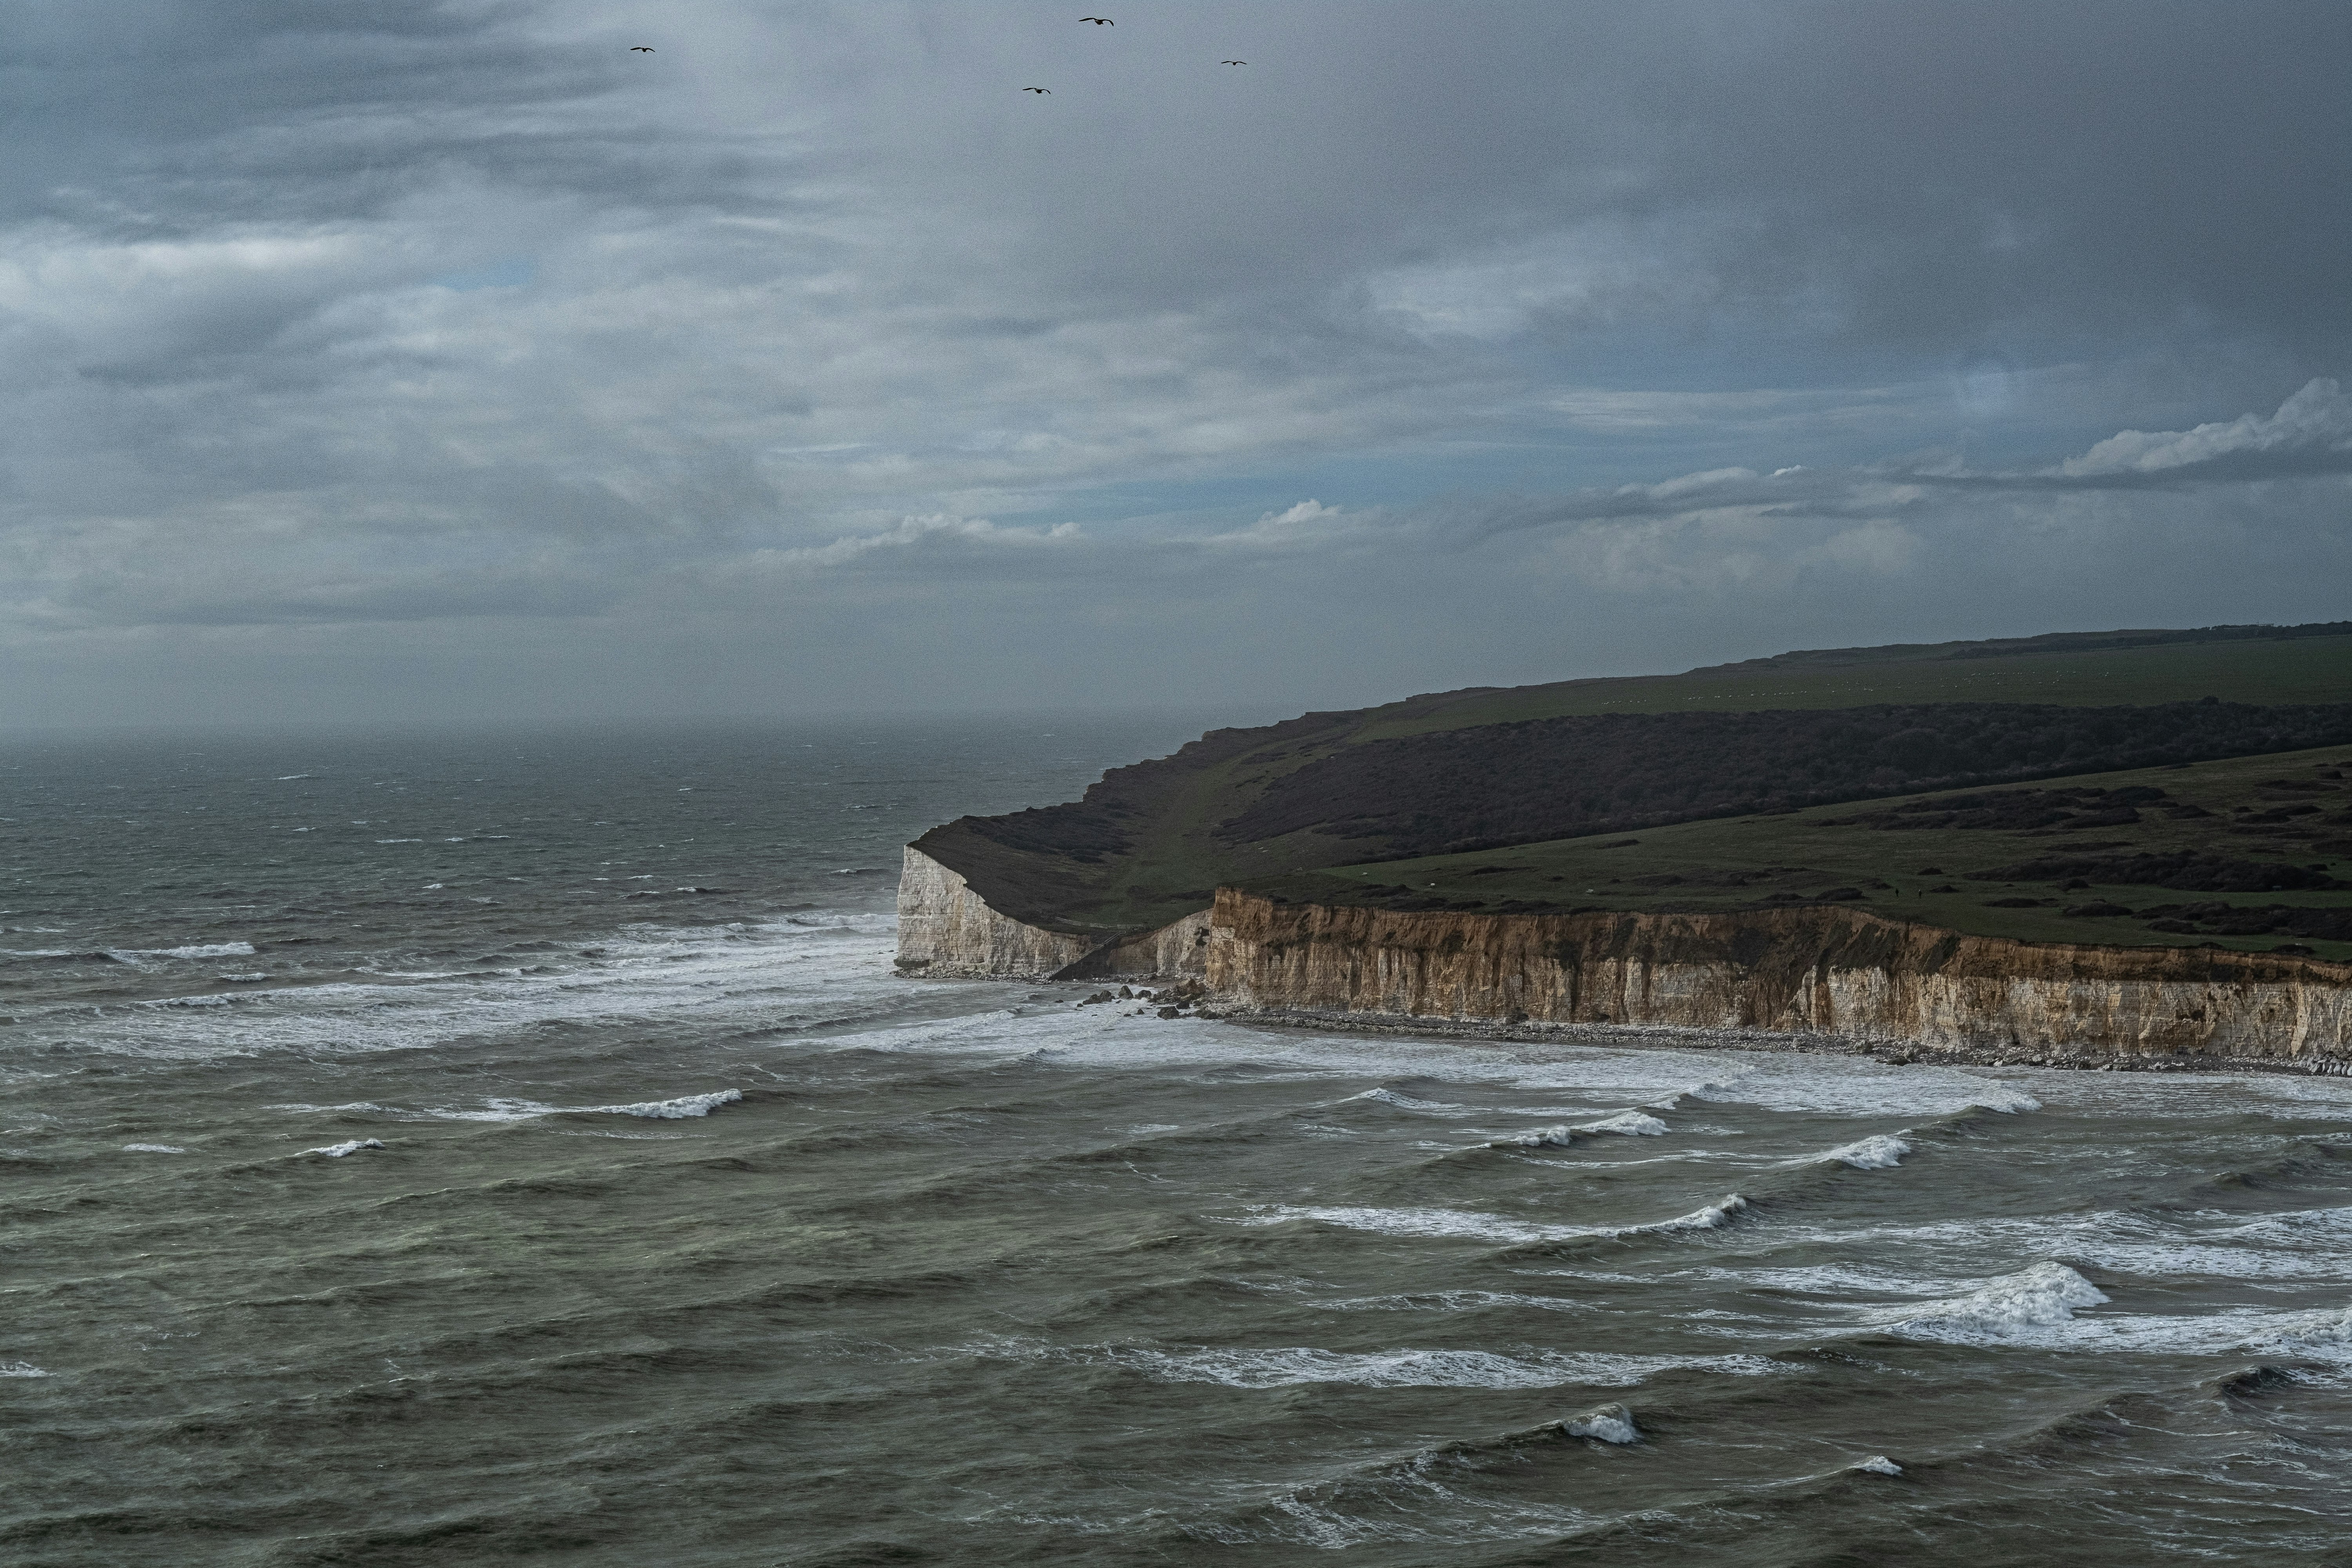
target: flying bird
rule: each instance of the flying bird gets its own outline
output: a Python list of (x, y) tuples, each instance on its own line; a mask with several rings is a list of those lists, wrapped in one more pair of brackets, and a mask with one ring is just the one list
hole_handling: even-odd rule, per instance
[(1097, 16), (1086, 16), (1078, 19), (1082, 22), (1092, 23), (1096, 25), (1115, 25), (1113, 19)]
[(1220, 63), (1228, 66), (1244, 66), (1248, 63), (1243, 60), (1234, 59), (1227, 59)]
[(632, 46), (629, 52), (656, 52), (653, 47), (646, 46)]
[(1019, 90), (1040, 94), (1049, 94), (1051, 90), (1038, 87), (1025, 87)]

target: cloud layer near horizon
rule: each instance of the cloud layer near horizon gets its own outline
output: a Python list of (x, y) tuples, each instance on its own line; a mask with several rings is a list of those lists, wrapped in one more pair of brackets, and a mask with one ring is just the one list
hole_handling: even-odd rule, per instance
[(0, 68), (22, 115), (0, 203), (0, 649), (16, 668), (0, 721), (705, 712), (1181, 703), (1276, 711), (1459, 685), (1685, 666), (1786, 647), (2101, 626), (2343, 617), (2352, 442), (2348, 105), (2352, 17), (2336, 6), (1568, 5), (1147, 5), (1098, 29), (1035, 5), (443, 4), (120, 4), (52, 6), (11, 33)]

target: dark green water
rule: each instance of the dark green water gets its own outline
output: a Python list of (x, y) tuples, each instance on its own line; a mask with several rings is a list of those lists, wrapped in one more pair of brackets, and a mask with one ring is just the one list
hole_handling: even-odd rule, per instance
[[(1310, 1037), (1073, 1004), (1085, 988), (902, 982), (888, 968), (895, 846), (937, 819), (1052, 799), (1202, 724), (1070, 722), (556, 738), (138, 742), (5, 750), (0, 949), (0, 1562), (21, 1563), (2084, 1563), (2352, 1562), (2352, 1086), (2337, 1080), (1898, 1068), (1595, 1030), (1588, 1046), (1528, 1047)], [(1559, 1424), (1617, 1403), (1634, 1443), (1565, 1436)]]

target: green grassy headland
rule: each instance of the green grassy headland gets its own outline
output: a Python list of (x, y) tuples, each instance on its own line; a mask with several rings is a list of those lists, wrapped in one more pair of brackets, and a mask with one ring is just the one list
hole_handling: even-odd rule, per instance
[[(1370, 742), (1536, 720), (1614, 713), (1756, 712), (1937, 702), (1995, 702), (2106, 707), (2198, 700), (2276, 705), (2352, 702), (2352, 622), (2319, 626), (2080, 634), (2000, 641), (1801, 652), (1675, 675), (1596, 679), (1423, 695), (1355, 711), (1312, 713), (1265, 728), (1213, 731), (1171, 757), (1113, 771), (1079, 804), (945, 825), (917, 841), (1008, 915), (1061, 931), (1103, 936), (1149, 928), (1202, 907), (1220, 883), (1282, 890), (1320, 886), (1335, 894), (1349, 877), (1292, 878), (1346, 867), (1360, 872), (1380, 846), (1311, 829), (1239, 842), (1219, 832), (1289, 773)], [(1565, 839), (1542, 847), (1559, 864), (1535, 873), (1545, 897), (1581, 877), (1597, 889), (1582, 856), (1651, 853), (1650, 845), (1688, 844), (1696, 865), (1738, 843), (1759, 862), (1881, 879), (1910, 900), (1903, 911), (1973, 931), (2056, 940), (2194, 942), (2209, 938), (2032, 910), (1988, 911), (1969, 882), (1962, 894), (1931, 894), (1909, 868), (1982, 868), (1985, 834), (1951, 833), (1954, 847), (1929, 846), (1930, 833), (1806, 827), (1864, 808), (1849, 803), (1785, 815), (1727, 818), (1640, 831), (1643, 845), (1604, 853), (1593, 838)], [(1538, 900), (1535, 882), (1506, 891), (1498, 872), (1449, 898)], [(1630, 892), (1622, 868), (1611, 871), (1630, 907), (1668, 908), (1664, 889)], [(1475, 866), (1533, 858), (1525, 847), (1435, 858)], [(2168, 891), (2139, 902), (2192, 902), (2225, 895)], [(1386, 862), (1376, 879), (1396, 883), (1410, 862)], [(1679, 875), (1664, 858), (1631, 875)], [(1680, 907), (1702, 907), (1700, 891), (1682, 885)], [(1463, 888), (1440, 869), (1436, 892)], [(2220, 937), (2229, 944), (2275, 945), (2275, 941)], [(1819, 844), (1781, 840), (1798, 832), (1818, 834)]]

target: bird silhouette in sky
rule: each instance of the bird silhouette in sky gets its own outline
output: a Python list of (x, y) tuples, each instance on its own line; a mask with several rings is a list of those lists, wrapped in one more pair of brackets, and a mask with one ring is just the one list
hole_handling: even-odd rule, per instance
[(1244, 66), (1248, 63), (1243, 60), (1234, 59), (1227, 59), (1220, 63), (1228, 66)]
[(632, 46), (629, 52), (656, 52), (653, 47), (646, 46)]
[(1092, 23), (1096, 25), (1115, 25), (1113, 19), (1097, 16), (1086, 16), (1078, 19), (1082, 22)]
[(1051, 90), (1038, 87), (1025, 87), (1019, 90), (1040, 94), (1049, 94)]

